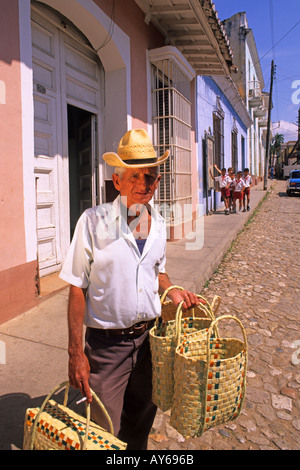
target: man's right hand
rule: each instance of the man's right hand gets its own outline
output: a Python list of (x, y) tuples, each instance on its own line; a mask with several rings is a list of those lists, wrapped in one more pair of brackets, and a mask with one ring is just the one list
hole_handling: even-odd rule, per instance
[(68, 348), (69, 356), (69, 377), (70, 385), (77, 389), (79, 389), (83, 395), (87, 397), (88, 404), (92, 402), (92, 397), (89, 385), (90, 368), (87, 357), (85, 355), (83, 349), (82, 332), (83, 334), (83, 320), (85, 309), (85, 290), (72, 285), (71, 284), (69, 297), (68, 316), (69, 342)]
[(83, 396), (87, 397), (87, 402), (90, 403), (92, 402), (92, 395), (90, 390), (89, 383), (90, 367), (87, 358), (84, 354), (78, 355), (74, 355), (70, 354), (69, 359), (69, 377), (70, 385), (75, 388), (80, 390)]

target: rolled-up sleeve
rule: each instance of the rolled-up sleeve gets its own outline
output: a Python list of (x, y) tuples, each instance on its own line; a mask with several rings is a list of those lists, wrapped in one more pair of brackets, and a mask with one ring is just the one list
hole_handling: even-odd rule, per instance
[(90, 273), (91, 265), (93, 261), (93, 253), (92, 240), (89, 225), (89, 221), (86, 213), (83, 213), (79, 219), (76, 226), (73, 238), (61, 271), (59, 277), (69, 283), (77, 287), (83, 288), (87, 288), (89, 284)]

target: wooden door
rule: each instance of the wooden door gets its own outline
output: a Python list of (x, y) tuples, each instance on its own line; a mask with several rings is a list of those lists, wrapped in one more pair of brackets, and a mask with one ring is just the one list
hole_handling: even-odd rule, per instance
[(58, 170), (57, 163), (58, 155), (62, 153), (62, 141), (58, 131), (61, 127), (61, 110), (59, 56), (59, 47), (58, 36), (55, 28), (33, 13), (32, 20), (33, 85), (34, 119), (34, 129), (35, 175), (37, 179), (37, 229), (39, 266), (40, 272), (47, 271), (61, 262), (61, 257), (59, 246), (59, 223), (58, 200)]

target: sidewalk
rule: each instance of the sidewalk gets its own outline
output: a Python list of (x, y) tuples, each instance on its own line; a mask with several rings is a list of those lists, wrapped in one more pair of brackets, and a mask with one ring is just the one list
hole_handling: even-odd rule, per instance
[[(0, 344), (6, 352), (0, 356), (0, 382), (1, 386), (0, 405), (0, 450), (22, 449), (24, 415), (27, 408), (40, 405), (43, 399), (55, 385), (67, 380), (67, 316), (68, 289), (59, 284), (59, 290), (55, 293), (48, 292), (38, 306), (18, 317), (0, 326)], [(167, 247), (167, 265), (166, 269), (173, 283), (194, 291), (200, 293), (204, 285), (216, 269), (238, 234), (242, 229), (266, 194), (263, 190), (263, 182), (251, 189), (251, 208), (250, 212), (225, 216), (224, 211), (218, 210), (215, 214), (204, 217), (204, 243), (202, 248), (197, 250), (187, 248), (192, 246), (192, 239), (169, 243)]]

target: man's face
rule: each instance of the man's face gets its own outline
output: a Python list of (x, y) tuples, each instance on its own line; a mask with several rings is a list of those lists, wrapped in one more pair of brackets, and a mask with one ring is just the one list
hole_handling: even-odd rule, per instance
[(113, 181), (116, 189), (119, 190), (122, 198), (122, 202), (129, 207), (135, 204), (147, 204), (152, 198), (160, 180), (161, 176), (157, 176), (156, 167), (148, 167), (144, 168), (126, 168), (121, 179), (117, 174), (113, 174)]

